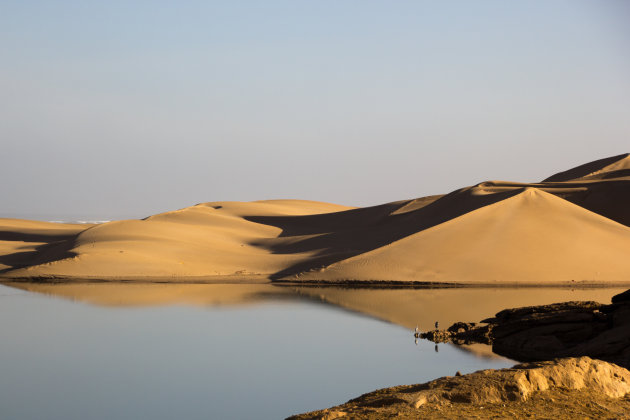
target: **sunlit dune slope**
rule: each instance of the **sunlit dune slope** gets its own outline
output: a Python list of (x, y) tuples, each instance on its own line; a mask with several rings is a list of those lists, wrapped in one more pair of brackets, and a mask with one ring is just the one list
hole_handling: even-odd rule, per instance
[(293, 200), (279, 200), (247, 203), (229, 202), (207, 203), (175, 211), (152, 216), (143, 220), (127, 220), (111, 222), (91, 227), (64, 241), (54, 243), (48, 250), (49, 256), (57, 252), (58, 259), (49, 257), (45, 263), (16, 269), (8, 274), (13, 277), (42, 276), (85, 278), (167, 277), (202, 277), (211, 276), (268, 274), (278, 271), (297, 260), (308, 258), (307, 254), (280, 255), (250, 244), (255, 239), (278, 236), (282, 231), (275, 227), (246, 220), (248, 214), (268, 216), (306, 214), (343, 210), (349, 207), (324, 203)]
[(621, 155), (586, 164), (550, 177), (543, 182), (529, 184), (503, 181), (487, 181), (446, 194), (359, 208), (310, 201), (278, 200), (251, 202), (210, 202), (137, 220), (125, 220), (93, 225), (74, 225), (6, 219), (0, 219), (0, 275), (9, 278), (132, 280), (149, 279), (168, 281), (265, 281), (269, 280), (342, 282), (347, 281), (387, 281), (503, 284), (512, 283), (544, 284), (574, 282), (630, 283), (630, 261), (625, 257), (630, 247), (630, 155)]
[(545, 283), (580, 281), (626, 282), (630, 273), (630, 259), (626, 258), (630, 245), (630, 229), (546, 192), (530, 187), (517, 194), (369, 252), (335, 263), (320, 270), (299, 274), (300, 279), (392, 280), (465, 283), (523, 283), (534, 282)]
[(532, 183), (528, 184), (500, 181), (487, 181), (472, 187), (487, 194), (512, 191), (529, 187), (536, 188), (555, 195), (580, 206), (584, 208), (630, 227), (630, 182), (630, 178), (613, 178), (606, 180), (559, 182)]

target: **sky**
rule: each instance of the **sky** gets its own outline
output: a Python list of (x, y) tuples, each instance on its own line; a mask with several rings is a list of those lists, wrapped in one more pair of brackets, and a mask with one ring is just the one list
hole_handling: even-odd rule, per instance
[(442, 193), (486, 180), (535, 181), (585, 162), (630, 151), (630, 3), (623, 0), (437, 1), (296, 1), (71, 1), (3, 0), (0, 5), (0, 217), (49, 218), (115, 218), (140, 217), (210, 201), (278, 199), (306, 199), (361, 206)]

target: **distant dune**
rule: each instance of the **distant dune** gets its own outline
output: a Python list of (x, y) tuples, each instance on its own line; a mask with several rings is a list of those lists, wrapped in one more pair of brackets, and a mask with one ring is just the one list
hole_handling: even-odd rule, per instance
[(493, 284), (630, 283), (630, 155), (625, 154), (596, 161), (553, 175), (542, 182), (529, 184), (499, 181), (489, 181), (443, 195), (401, 201), (365, 208), (355, 208), (312, 201), (276, 200), (253, 202), (211, 202), (153, 216), (140, 220), (125, 220), (93, 225), (37, 222), (14, 219), (0, 219), (0, 276), (13, 279), (68, 280), (127, 280), (223, 282), (281, 281), (304, 282), (416, 282), (474, 284)]

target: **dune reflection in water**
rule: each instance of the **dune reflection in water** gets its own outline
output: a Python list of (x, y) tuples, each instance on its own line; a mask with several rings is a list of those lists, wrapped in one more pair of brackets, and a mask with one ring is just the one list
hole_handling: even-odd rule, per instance
[[(624, 291), (626, 287), (594, 287), (580, 288), (558, 287), (516, 287), (412, 288), (350, 287), (330, 286), (326, 287), (267, 284), (182, 284), (160, 283), (60, 283), (56, 284), (38, 283), (18, 283), (4, 283), (16, 288), (103, 306), (149, 306), (172, 305), (226, 306), (259, 304), (270, 302), (305, 300), (327, 304), (401, 326), (411, 330), (418, 326), (421, 331), (432, 329), (437, 320), (444, 329), (456, 321), (476, 322), (492, 316), (502, 309), (567, 301), (589, 300), (608, 303), (613, 295)], [(488, 356), (492, 353), (487, 346), (475, 345), (463, 347), (482, 356)]]
[(278, 418), (340, 403), (361, 393), (398, 384), (423, 382), (441, 376), (512, 365), (507, 359), (491, 358), (487, 348), (470, 348), (463, 352), (451, 345), (440, 345), (436, 354), (433, 344), (421, 339), (416, 347), (411, 332), (417, 323), (424, 330), (439, 320), (441, 327), (459, 319), (477, 321), (505, 307), (581, 299), (607, 301), (621, 289), (353, 289), (337, 287), (322, 288), (268, 285), (75, 283), (71, 284), (13, 283), (1, 288), (0, 331), (4, 339), (0, 352), (4, 368), (0, 383), (0, 417), (13, 418), (173, 418)]

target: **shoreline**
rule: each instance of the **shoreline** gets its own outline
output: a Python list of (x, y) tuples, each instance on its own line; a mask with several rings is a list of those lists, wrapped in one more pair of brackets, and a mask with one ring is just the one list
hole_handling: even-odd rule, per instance
[(305, 280), (301, 281), (293, 280), (278, 280), (267, 274), (204, 276), (82, 276), (37, 276), (27, 277), (19, 276), (13, 277), (0, 275), (0, 283), (47, 283), (52, 284), (77, 283), (145, 283), (168, 284), (268, 284), (282, 286), (323, 287), (339, 287), (351, 289), (435, 289), (458, 288), (565, 288), (592, 289), (622, 287), (630, 287), (630, 281), (618, 282), (586, 281), (540, 282), (437, 282), (415, 281), (381, 280)]
[(493, 353), (522, 362), (508, 369), (479, 371), (463, 375), (441, 377), (422, 384), (393, 386), (376, 390), (327, 409), (294, 415), (288, 418), (295, 420), (354, 418), (384, 419), (393, 417), (402, 418), (449, 418), (502, 416), (516, 418), (528, 417), (543, 418), (562, 416), (597, 418), (603, 417), (612, 418), (624, 417), (630, 409), (630, 301), (630, 289), (612, 297), (610, 304), (585, 301), (576, 301), (534, 306), (504, 309), (494, 316), (475, 323), (458, 321), (446, 330), (436, 330), (420, 333), (416, 330), (415, 337), (439, 343), (470, 344), (476, 343), (491, 344)]
[[(138, 305), (174, 303), (220, 304), (253, 303), (270, 294), (262, 288), (276, 288), (275, 298), (285, 298), (292, 287), (299, 295), (409, 328), (396, 314), (381, 313), (373, 306), (374, 302), (391, 307), (392, 302), (379, 295), (377, 300), (366, 300), (366, 305), (355, 305), (354, 299), (364, 299), (363, 293), (370, 293), (425, 296), (421, 301), (413, 299), (413, 307), (421, 307), (427, 318), (420, 321), (421, 325), (430, 325), (437, 316), (432, 308), (436, 305), (451, 308), (435, 294), (457, 294), (465, 298), (449, 303), (457, 306), (473, 297), (483, 298), (490, 296), (486, 290), (495, 289), (503, 290), (502, 295), (530, 295), (530, 302), (542, 303), (543, 296), (552, 294), (552, 290), (564, 290), (579, 293), (581, 298), (607, 301), (608, 297), (596, 299), (597, 290), (620, 288), (619, 284), (587, 282), (555, 285), (546, 284), (450, 284), (395, 282), (393, 287), (389, 282), (372, 283), (368, 282), (300, 282), (274, 281), (263, 275), (239, 276), (186, 277), (174, 282), (172, 278), (138, 277), (133, 279), (71, 278), (42, 279), (36, 281), (26, 278), (20, 280), (0, 278), (1, 284), (92, 303), (114, 305)], [(326, 410), (296, 415), (296, 419), (330, 419), (343, 417), (383, 419), (395, 416), (399, 418), (456, 418), (473, 413), (481, 417), (508, 413), (518, 418), (532, 413), (536, 418), (544, 415), (549, 409), (560, 416), (567, 408), (588, 417), (617, 415), (624, 410), (630, 411), (630, 392), (620, 397), (603, 396), (591, 386), (566, 390), (561, 388), (537, 389), (523, 397), (493, 399), (476, 401), (469, 388), (490, 390), (486, 394), (492, 394), (496, 383), (502, 384), (500, 389), (509, 389), (521, 374), (527, 377), (529, 368), (515, 367), (506, 369), (443, 377), (418, 385), (402, 385), (370, 392), (340, 405)], [(561, 371), (569, 375), (582, 375), (582, 371), (570, 367), (582, 363), (574, 357), (563, 362), (545, 362), (551, 373)], [(612, 363), (592, 359), (593, 368), (587, 368), (588, 372), (624, 372), (621, 377), (630, 373)], [(222, 294), (210, 293), (211, 299), (199, 293), (201, 289), (226, 288), (238, 289), (224, 296), (220, 302), (215, 299)], [(452, 315), (451, 320), (479, 320), (482, 313), (478, 308), (472, 318), (468, 308), (466, 314)], [(425, 386), (438, 391), (420, 404)], [(124, 286), (137, 289), (134, 294), (124, 293), (124, 299), (119, 292)], [(515, 302), (500, 298), (501, 307), (516, 307)], [(87, 293), (54, 292), (56, 288), (82, 290)], [(433, 397), (449, 391), (454, 398)], [(351, 301), (344, 302), (343, 294), (355, 296)], [(607, 379), (613, 388), (617, 386), (614, 377)], [(157, 293), (146, 293), (149, 287), (158, 288)], [(596, 401), (592, 407), (584, 405), (585, 400)], [(439, 317), (441, 325), (448, 325), (449, 320)], [(622, 292), (612, 298), (617, 300), (628, 292)], [(553, 383), (550, 377), (544, 376), (544, 380)], [(492, 312), (482, 311), (485, 316), (497, 312)], [(104, 293), (104, 289), (112, 289), (110, 294)], [(601, 303), (598, 308), (611, 306)], [(571, 365), (565, 372), (566, 362)], [(413, 315), (405, 318), (414, 319)]]
[(138, 219), (120, 220), (94, 225), (63, 224), (15, 219), (0, 218), (0, 277), (24, 281), (56, 282), (81, 280), (210, 283), (255, 283), (268, 282), (296, 284), (402, 287), (525, 286), (630, 285), (630, 263), (624, 250), (630, 249), (630, 215), (625, 209), (630, 203), (630, 153), (599, 160), (549, 177), (542, 182), (526, 184), (506, 181), (487, 181), (457, 189), (447, 194), (408, 199), (359, 208), (302, 200), (268, 200), (248, 202), (207, 202)]

